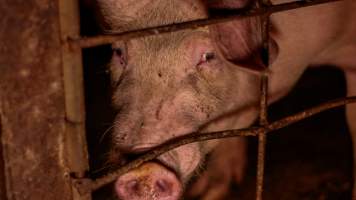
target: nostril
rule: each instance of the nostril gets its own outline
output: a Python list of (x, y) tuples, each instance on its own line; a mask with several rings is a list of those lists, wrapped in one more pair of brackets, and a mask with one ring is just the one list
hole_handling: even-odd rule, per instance
[(118, 178), (115, 184), (115, 188), (117, 196), (122, 200), (146, 200), (150, 199), (161, 200), (178, 200), (180, 196), (182, 191), (182, 187), (180, 182), (177, 178), (174, 173), (168, 170), (163, 166), (159, 164), (153, 162), (149, 162), (142, 165), (134, 169), (123, 175)]
[(128, 191), (131, 191), (133, 193), (139, 193), (140, 188), (139, 185), (138, 181), (134, 180), (130, 181), (129, 181), (126, 186)]
[(139, 181), (135, 179), (133, 180), (126, 180), (118, 181), (116, 184), (116, 191), (119, 197), (124, 200), (135, 199), (140, 199), (141, 196), (146, 192), (142, 191), (146, 188), (142, 188)]
[(163, 193), (168, 195), (171, 194), (172, 190), (171, 192), (172, 188), (172, 185), (168, 182), (166, 180), (160, 179), (161, 180), (157, 180), (155, 184), (157, 189), (159, 193)]

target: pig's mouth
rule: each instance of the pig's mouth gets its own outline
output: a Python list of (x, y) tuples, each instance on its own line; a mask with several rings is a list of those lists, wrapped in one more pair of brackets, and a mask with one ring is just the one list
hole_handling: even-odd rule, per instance
[(158, 164), (162, 166), (175, 175), (179, 182), (182, 182), (180, 173), (179, 172), (177, 168), (168, 162), (163, 159), (159, 157), (149, 162), (153, 162)]

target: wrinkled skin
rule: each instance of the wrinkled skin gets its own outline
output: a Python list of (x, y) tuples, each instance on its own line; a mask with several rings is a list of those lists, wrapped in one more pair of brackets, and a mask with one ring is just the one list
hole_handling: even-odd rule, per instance
[[(168, 140), (196, 131), (211, 131), (249, 127), (258, 115), (258, 104), (260, 76), (255, 71), (263, 67), (260, 54), (261, 41), (260, 32), (261, 23), (259, 18), (250, 18), (245, 20), (232, 22), (194, 30), (189, 30), (114, 43), (111, 70), (114, 89), (113, 104), (119, 111), (116, 118), (113, 135), (115, 147), (125, 154), (135, 154), (143, 152)], [(270, 47), (270, 85), (269, 89), (270, 103), (284, 96), (293, 86), (307, 66), (326, 64), (340, 66), (347, 72), (348, 95), (356, 95), (355, 67), (356, 43), (355, 1), (347, 0), (342, 2), (291, 11), (272, 15), (271, 20), (272, 25)], [(230, 181), (240, 182), (245, 166), (245, 145), (242, 138), (229, 141), (213, 141), (186, 145), (166, 153), (158, 158), (159, 162), (149, 163), (120, 177), (116, 182), (116, 190), (120, 199), (178, 199), (181, 195), (184, 185), (199, 167), (207, 154), (216, 146), (216, 151), (212, 155), (212, 163), (224, 162), (232, 168), (213, 167), (203, 174), (203, 178), (197, 183), (195, 191), (191, 195), (196, 196), (203, 195), (202, 199), (223, 199)], [(112, 33), (153, 26), (204, 18), (209, 15), (209, 8), (239, 8), (246, 5), (248, 1), (230, 0), (97, 0), (105, 32)], [(356, 133), (356, 105), (349, 105), (346, 112), (351, 132)], [(226, 146), (236, 147), (238, 153), (230, 155), (224, 154)], [(221, 174), (224, 184), (214, 181), (212, 174)], [(209, 188), (221, 188), (214, 194), (209, 193)], [(282, 3), (282, 1), (274, 1), (271, 3)]]

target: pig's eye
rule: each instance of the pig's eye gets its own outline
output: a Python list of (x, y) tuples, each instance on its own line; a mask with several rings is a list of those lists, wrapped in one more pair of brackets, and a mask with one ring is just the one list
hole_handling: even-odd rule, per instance
[(119, 64), (117, 65), (125, 66), (127, 63), (126, 58), (124, 54), (124, 52), (122, 48), (113, 47), (113, 58), (116, 65)]
[(112, 45), (112, 58), (110, 64), (110, 72), (113, 83), (113, 84), (115, 87), (116, 88), (120, 83), (122, 81), (123, 75), (127, 67), (127, 63), (128, 63), (126, 47), (124, 43), (118, 42)]
[(122, 49), (120, 48), (114, 48), (113, 50), (116, 55), (118, 56), (122, 56), (123, 54)]
[(215, 54), (212, 52), (205, 52), (207, 53), (203, 53), (198, 64), (199, 65), (206, 63), (207, 63), (215, 58)]

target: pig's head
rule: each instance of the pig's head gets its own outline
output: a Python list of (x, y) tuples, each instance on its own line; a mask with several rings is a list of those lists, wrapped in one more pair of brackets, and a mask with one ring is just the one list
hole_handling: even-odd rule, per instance
[[(231, 61), (243, 60), (246, 65), (246, 58), (255, 53), (253, 49), (257, 46), (258, 39), (247, 37), (249, 30), (252, 26), (251, 21), (246, 21), (242, 24), (237, 22), (237, 27), (246, 27), (242, 32), (236, 29), (226, 30), (230, 25), (182, 31), (167, 34), (116, 42), (112, 45), (113, 53), (111, 64), (112, 81), (114, 88), (113, 104), (119, 111), (115, 120), (113, 135), (115, 148), (128, 155), (141, 153), (173, 138), (200, 130), (209, 131), (243, 127), (250, 123), (253, 117), (246, 114), (258, 91), (258, 78), (244, 71)], [(217, 141), (211, 142), (189, 144), (166, 153), (159, 157), (156, 162), (150, 162), (118, 178), (115, 185), (118, 196), (122, 199), (138, 200), (149, 199), (171, 200), (180, 198), (184, 185)], [(207, 17), (206, 5), (196, 0), (98, 0), (107, 31), (114, 32), (120, 32), (139, 28), (198, 19)], [(239, 112), (239, 117), (234, 116), (234, 112)], [(227, 32), (217, 34), (220, 29)]]

